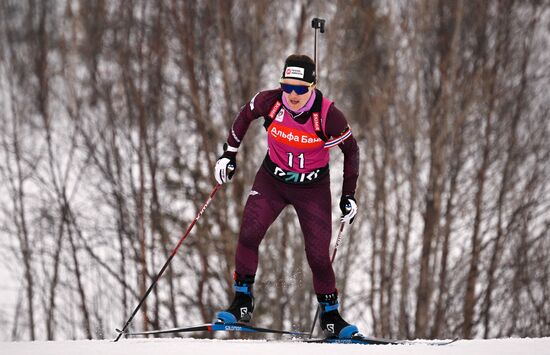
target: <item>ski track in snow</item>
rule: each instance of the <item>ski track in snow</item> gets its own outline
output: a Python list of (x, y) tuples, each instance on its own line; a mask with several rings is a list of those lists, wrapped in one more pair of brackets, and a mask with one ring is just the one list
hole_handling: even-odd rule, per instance
[(502, 355), (550, 355), (550, 337), (544, 338), (516, 339), (518, 338), (482, 340), (462, 340), (446, 346), (430, 346), (421, 344), (409, 345), (367, 345), (345, 344), (317, 344), (293, 343), (281, 341), (200, 339), (186, 338), (142, 339), (122, 339), (116, 343), (110, 340), (45, 341), (23, 342), (0, 342), (0, 355), (161, 355), (181, 355), (186, 354), (201, 355), (212, 354), (235, 355), (253, 354), (262, 355), (286, 355), (363, 354), (376, 355), (380, 354), (391, 355), (487, 355), (491, 354)]

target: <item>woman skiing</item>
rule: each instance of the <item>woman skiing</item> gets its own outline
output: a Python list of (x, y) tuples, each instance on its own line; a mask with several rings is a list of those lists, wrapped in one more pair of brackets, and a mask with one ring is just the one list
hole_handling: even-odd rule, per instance
[(286, 59), (279, 89), (258, 92), (248, 104), (244, 105), (235, 119), (228, 135), (223, 154), (218, 160), (215, 167), (215, 176), (218, 183), (223, 184), (231, 179), (236, 169), (236, 154), (251, 122), (263, 116), (268, 139), (268, 152), (256, 176), (244, 210), (235, 258), (236, 264), (233, 302), (226, 310), (217, 313), (215, 321), (229, 323), (250, 321), (254, 308), (253, 285), (258, 264), (258, 252), (259, 246), (268, 228), (286, 206), (290, 204), (295, 208), (304, 237), (307, 260), (312, 271), (314, 288), (320, 307), (320, 321), (322, 329), (329, 335), (344, 338), (352, 337), (358, 331), (357, 327), (346, 322), (339, 313), (335, 276), (329, 254), (329, 249), (332, 232), (330, 179), (329, 174), (329, 149), (338, 146), (344, 154), (343, 185), (340, 206), (343, 222), (352, 223), (357, 212), (357, 205), (354, 197), (359, 167), (359, 149), (343, 113), (316, 88), (315, 64), (309, 56), (293, 54)]

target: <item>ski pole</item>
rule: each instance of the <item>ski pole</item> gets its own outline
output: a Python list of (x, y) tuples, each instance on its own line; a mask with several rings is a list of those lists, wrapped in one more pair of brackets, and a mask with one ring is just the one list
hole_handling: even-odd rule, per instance
[[(334, 262), (337, 251), (342, 239), (344, 226), (346, 222), (342, 221), (339, 230), (338, 235), (331, 259), (331, 265)], [(313, 338), (312, 337), (316, 323), (320, 310), (320, 305), (318, 305), (314, 318), (311, 329), (309, 334), (309, 338)]]
[(325, 32), (325, 20), (323, 19), (317, 18), (313, 18), (311, 24), (314, 29), (314, 60), (317, 80), (317, 84), (318, 83), (320, 75), (318, 62), (317, 59), (317, 30), (319, 29), (321, 34)]
[(218, 183), (214, 188), (206, 201), (203, 205), (183, 236), (181, 237), (176, 246), (159, 272), (153, 280), (152, 284), (151, 284), (130, 316), (119, 333), (114, 342), (117, 342), (120, 338), (126, 331), (129, 325), (141, 307), (145, 300), (152, 290), (168, 266), (182, 244), (197, 221), (201, 216), (206, 209), (208, 205), (211, 201), (216, 192), (219, 190), (222, 185)]

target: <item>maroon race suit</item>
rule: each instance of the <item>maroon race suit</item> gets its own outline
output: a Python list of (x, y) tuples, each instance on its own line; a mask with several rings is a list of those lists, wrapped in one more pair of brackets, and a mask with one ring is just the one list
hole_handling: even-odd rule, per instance
[[(261, 117), (265, 118), (269, 149), (265, 159), (257, 174), (244, 210), (236, 254), (236, 272), (240, 275), (255, 275), (258, 265), (258, 252), (259, 246), (268, 228), (287, 205), (292, 205), (296, 211), (304, 237), (306, 254), (313, 276), (314, 289), (317, 294), (328, 294), (336, 291), (335, 277), (330, 259), (329, 250), (332, 231), (330, 180), (328, 162), (328, 148), (338, 145), (344, 155), (344, 174), (342, 195), (354, 195), (359, 171), (359, 149), (343, 113), (330, 101), (322, 98), (322, 93), (317, 89), (309, 100), (320, 100), (308, 111), (296, 113), (285, 107), (281, 89), (258, 92), (248, 104), (244, 105), (234, 121), (228, 136), (227, 142), (230, 147), (238, 148), (252, 121)], [(314, 134), (319, 131), (322, 126), (323, 141)], [(312, 164), (308, 171), (308, 164), (311, 160)]]

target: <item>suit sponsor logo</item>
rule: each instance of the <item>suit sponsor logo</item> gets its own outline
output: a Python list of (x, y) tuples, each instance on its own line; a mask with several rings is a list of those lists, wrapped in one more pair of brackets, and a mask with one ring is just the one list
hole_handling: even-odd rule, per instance
[(306, 181), (313, 181), (318, 178), (320, 170), (321, 169), (317, 169), (311, 172), (307, 173), (301, 173), (289, 171), (285, 171), (279, 167), (277, 165), (273, 172), (274, 175), (284, 179), (285, 182), (296, 183), (302, 183)]
[(324, 142), (315, 134), (306, 132), (291, 128), (281, 125), (276, 124), (272, 124), (269, 130), (269, 134), (274, 140), (278, 142), (292, 147), (306, 149), (313, 149), (318, 148), (324, 145)]
[(273, 119), (275, 118), (275, 116), (279, 110), (282, 105), (283, 104), (279, 101), (277, 101), (272, 108), (268, 115), (269, 115), (270, 118)]
[(319, 112), (318, 114), (317, 112), (312, 114), (312, 117), (314, 128), (316, 131), (320, 131), (321, 129), (321, 125), (319, 116)]

